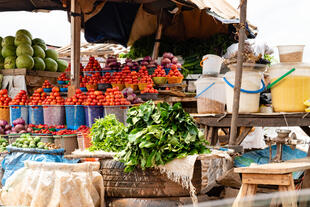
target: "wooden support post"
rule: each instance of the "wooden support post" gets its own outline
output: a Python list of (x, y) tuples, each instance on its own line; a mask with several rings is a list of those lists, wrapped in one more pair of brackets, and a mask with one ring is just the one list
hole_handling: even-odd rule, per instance
[(160, 40), (162, 35), (163, 25), (162, 20), (163, 10), (161, 9), (158, 20), (158, 26), (156, 35), (155, 40), (154, 48), (153, 49), (152, 58), (153, 60), (157, 59), (159, 52), (160, 43), (159, 40)]
[(247, 0), (240, 0), (241, 4), (240, 11), (240, 19), (239, 40), (238, 49), (237, 64), (237, 68), (235, 72), (235, 83), (234, 92), (233, 107), (231, 125), (231, 129), (230, 136), (229, 145), (236, 145), (237, 129), (237, 123), (239, 108), (240, 92), (242, 76), (243, 53), (245, 39), (246, 37), (245, 31), (246, 17)]
[(81, 16), (78, 15), (82, 13), (81, 12), (80, 6), (77, 0), (71, 0), (71, 79), (72, 87), (69, 87), (68, 96), (70, 97), (76, 88), (79, 88), (80, 64), (80, 41), (81, 21)]

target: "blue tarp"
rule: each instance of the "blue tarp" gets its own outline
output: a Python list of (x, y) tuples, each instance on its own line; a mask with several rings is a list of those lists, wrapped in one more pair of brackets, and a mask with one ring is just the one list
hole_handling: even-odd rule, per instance
[[(235, 163), (235, 167), (246, 167), (250, 165), (252, 163), (261, 164), (265, 164), (269, 163), (269, 147), (266, 148), (262, 150), (253, 151), (245, 153), (241, 156), (235, 158), (234, 163)], [(298, 149), (292, 150), (289, 146), (285, 145), (283, 147), (282, 160), (288, 160), (304, 158), (307, 156), (307, 153)], [(293, 175), (294, 179), (299, 179), (303, 172), (294, 172)], [(273, 158), (276, 154), (276, 145), (272, 145), (272, 156)]]
[(2, 185), (4, 186), (6, 181), (14, 172), (23, 167), (24, 167), (24, 161), (50, 162), (69, 163), (76, 163), (80, 160), (69, 160), (64, 158), (64, 149), (47, 150), (37, 149), (24, 149), (13, 147), (6, 147), (9, 152), (9, 153), (4, 159), (2, 162), (2, 167), (4, 171), (3, 177), (2, 180)]

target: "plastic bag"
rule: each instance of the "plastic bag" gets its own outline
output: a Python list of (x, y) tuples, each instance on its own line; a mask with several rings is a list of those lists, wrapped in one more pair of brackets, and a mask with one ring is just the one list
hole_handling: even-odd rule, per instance
[(29, 161), (45, 162), (49, 162), (70, 163), (76, 163), (79, 161), (77, 160), (68, 160), (64, 158), (64, 149), (49, 150), (33, 149), (25, 149), (13, 147), (7, 147), (8, 152), (10, 152), (4, 159), (2, 162), (2, 167), (4, 171), (3, 177), (2, 180), (2, 185), (4, 186), (6, 182), (7, 179), (12, 175), (19, 169), (24, 167), (24, 161), (31, 160)]
[(50, 163), (26, 161), (25, 163), (25, 167), (20, 169), (12, 176), (8, 179), (6, 184), (2, 189), (0, 193), (0, 201), (2, 205), (20, 206), (43, 207), (104, 207), (104, 194), (103, 181), (102, 177), (98, 171), (100, 166), (99, 162), (93, 163), (72, 164), (56, 163)]
[(257, 127), (253, 132), (248, 134), (245, 138), (241, 145), (242, 146), (246, 149), (261, 149), (266, 147), (266, 145), (264, 139), (262, 127)]

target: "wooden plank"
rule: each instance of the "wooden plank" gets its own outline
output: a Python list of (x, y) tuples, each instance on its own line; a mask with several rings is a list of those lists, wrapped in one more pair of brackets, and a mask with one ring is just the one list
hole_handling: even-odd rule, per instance
[[(71, 16), (71, 43), (72, 47), (71, 52), (71, 75), (72, 85), (76, 87), (74, 88), (79, 88), (80, 64), (80, 42), (81, 22), (81, 16)], [(71, 0), (71, 13), (80, 14), (81, 14), (81, 11), (80, 6), (77, 0)]]
[(253, 127), (242, 127), (240, 128), (244, 128), (243, 129), (239, 135), (238, 136), (236, 140), (236, 144), (239, 145), (241, 144), (247, 135), (251, 132), (252, 128)]
[(268, 174), (285, 174), (298, 171), (302, 171), (305, 170), (310, 169), (310, 163), (308, 162), (300, 162), (296, 161), (298, 162), (288, 162), (276, 163), (272, 163), (260, 165), (252, 165), (248, 167), (235, 168), (234, 171), (234, 172), (239, 173), (249, 173)]
[(1, 74), (3, 74), (5, 76), (9, 76), (22, 75), (26, 75), (27, 73), (27, 69), (2, 69), (1, 71), (0, 69)]
[(260, 174), (250, 173), (252, 174), (243, 173), (242, 176), (242, 183), (252, 184), (271, 185), (290, 185), (291, 180), (290, 179), (290, 174), (272, 175), (266, 174)]
[(31, 71), (27, 71), (27, 74), (35, 76), (46, 77), (52, 77), (56, 78), (62, 74), (61, 72), (57, 72), (43, 71), (37, 71), (29, 70)]

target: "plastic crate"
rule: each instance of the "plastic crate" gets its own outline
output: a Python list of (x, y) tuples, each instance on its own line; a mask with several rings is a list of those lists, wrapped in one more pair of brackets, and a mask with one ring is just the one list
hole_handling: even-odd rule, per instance
[(32, 124), (38, 125), (40, 124), (44, 124), (44, 118), (43, 107), (38, 105), (34, 105), (32, 106), (28, 106), (28, 113), (29, 123)]
[(84, 106), (84, 108), (86, 124), (89, 127), (91, 127), (93, 123), (94, 123), (96, 119), (102, 118), (104, 117), (104, 113), (103, 106)]
[(44, 120), (44, 124), (47, 124), (48, 126), (55, 125), (64, 125), (65, 123), (65, 107), (61, 105), (45, 105), (44, 107), (43, 105)]

